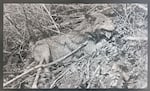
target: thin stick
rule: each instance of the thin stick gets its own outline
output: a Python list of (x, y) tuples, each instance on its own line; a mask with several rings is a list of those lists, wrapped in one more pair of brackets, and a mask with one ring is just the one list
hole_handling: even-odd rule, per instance
[[(36, 76), (33, 83), (32, 88), (37, 88), (37, 84), (38, 82), (39, 76), (42, 70), (42, 68), (38, 68)], [(44, 60), (41, 60), (39, 64), (39, 65), (43, 65), (42, 64)]]
[(16, 23), (14, 22), (13, 21), (10, 16), (6, 15), (5, 16), (7, 19), (11, 24), (12, 25), (16, 28), (17, 31), (16, 31), (18, 35), (20, 35), (22, 38), (22, 34), (18, 31), (22, 30), (18, 28)]
[(25, 70), (27, 70), (32, 67), (35, 62), (34, 60), (33, 62), (28, 65)]
[(49, 27), (41, 26), (44, 28), (49, 30), (58, 34), (65, 34), (63, 33), (49, 28), (54, 28), (56, 26), (53, 25)]
[(65, 70), (57, 79), (56, 78), (52, 84), (51, 84), (50, 88), (52, 88), (58, 80), (64, 76), (70, 69), (71, 66), (72, 68), (72, 66), (77, 64), (77, 62), (78, 62), (86, 56), (84, 56), (82, 57), (76, 62), (72, 64), (66, 69)]
[(138, 41), (145, 40), (145, 41), (149, 39), (146, 37), (136, 37), (128, 36), (130, 37), (125, 37), (122, 39), (129, 40), (135, 40), (137, 41), (140, 40)]
[(97, 6), (98, 5), (94, 5), (91, 9), (87, 11), (87, 14), (93, 11)]
[(70, 69), (70, 67), (76, 64), (77, 64), (77, 62), (78, 62), (82, 59), (86, 57), (87, 56), (82, 56), (84, 57), (81, 57), (78, 61), (74, 63), (69, 66), (67, 70), (66, 68), (64, 72), (62, 72), (62, 73), (58, 78), (57, 76), (57, 80), (56, 78), (52, 84), (51, 84), (50, 88), (54, 88), (53, 87), (59, 79), (63, 77)]
[(9, 54), (13, 53), (5, 50), (4, 50), (3, 53)]
[(146, 8), (143, 3), (143, 5), (141, 4), (137, 4), (135, 5), (145, 10), (146, 12), (148, 9), (147, 5)]
[(37, 69), (37, 68), (50, 66), (59, 62), (66, 59), (66, 58), (70, 57), (70, 56), (78, 51), (87, 45), (87, 42), (84, 43), (79, 47), (70, 53), (69, 52), (66, 56), (62, 57), (59, 59), (55, 61), (48, 64), (42, 65), (38, 65), (30, 69), (19, 75), (7, 82), (3, 84), (3, 88), (4, 87), (16, 80), (30, 72)]
[(60, 33), (60, 31), (55, 22), (51, 14), (48, 10), (44, 4), (42, 4), (43, 8), (45, 9), (53, 23), (58, 32)]
[(91, 83), (93, 80), (96, 74), (99, 70), (100, 69), (100, 65), (99, 64), (92, 76), (90, 81), (89, 82), (88, 86), (86, 87), (89, 88), (90, 88)]
[(67, 69), (56, 79), (54, 81), (51, 85), (50, 88), (52, 88), (58, 80), (64, 76), (64, 75), (71, 69), (69, 68)]

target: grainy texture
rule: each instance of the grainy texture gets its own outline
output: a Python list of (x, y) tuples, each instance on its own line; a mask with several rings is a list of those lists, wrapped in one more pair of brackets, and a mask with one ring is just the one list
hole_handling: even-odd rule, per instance
[[(148, 20), (148, 9), (146, 4), (4, 4), (3, 35), (3, 56), (3, 63), (4, 61), (3, 70), (3, 76), (4, 88), (28, 88), (26, 89), (32, 88), (33, 82), (35, 87), (38, 88), (96, 88), (146, 88), (148, 81), (147, 74), (148, 76), (148, 24), (147, 26)], [(37, 67), (41, 67), (40, 65), (36, 66), (43, 60), (45, 64), (49, 64), (54, 62), (54, 64), (49, 66), (45, 66), (41, 68), (41, 73), (40, 71), (36, 74), (37, 69), (33, 71), (27, 72)], [(88, 44), (81, 48), (75, 53), (71, 53), (86, 42)], [(59, 59), (67, 56), (69, 53), (69, 57), (62, 61), (56, 62)], [(37, 74), (38, 75), (36, 81), (34, 81)]]

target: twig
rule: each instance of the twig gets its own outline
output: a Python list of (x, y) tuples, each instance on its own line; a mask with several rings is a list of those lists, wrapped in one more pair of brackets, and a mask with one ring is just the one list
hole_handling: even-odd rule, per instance
[(32, 67), (35, 62), (34, 60), (33, 62), (29, 64), (26, 68), (27, 71), (30, 67)]
[(7, 54), (11, 54), (13, 52), (11, 52), (4, 50), (3, 53)]
[(107, 5), (115, 12), (117, 12), (115, 13), (119, 15), (119, 17), (120, 17), (124, 20), (123, 16), (110, 4)]
[(140, 40), (138, 41), (144, 40), (148, 40), (148, 37), (147, 39), (148, 35), (147, 37), (133, 37), (129, 36), (131, 37), (125, 37), (122, 39), (129, 40), (138, 40), (136, 41)]
[[(37, 71), (37, 72), (36, 76), (32, 85), (32, 88), (37, 88), (37, 85), (40, 73), (41, 73), (42, 68), (39, 68)], [(44, 60), (41, 60), (39, 64), (39, 65), (43, 65), (42, 64)]]
[(51, 85), (50, 88), (52, 88), (58, 80), (64, 76), (64, 75), (71, 69), (69, 68), (67, 69), (56, 79), (54, 81)]
[(59, 62), (66, 59), (66, 58), (70, 57), (70, 56), (78, 51), (87, 45), (87, 42), (84, 43), (79, 47), (73, 51), (67, 54), (66, 56), (62, 57), (59, 59), (55, 61), (48, 64), (40, 65), (38, 65), (34, 67), (19, 75), (7, 82), (3, 84), (4, 87), (16, 80), (30, 72), (36, 69), (41, 67), (45, 67), (50, 66)]
[(91, 9), (87, 11), (87, 14), (94, 10), (97, 6), (98, 5), (94, 5)]
[(90, 87), (91, 83), (93, 80), (96, 74), (99, 70), (100, 69), (100, 65), (99, 64), (92, 76), (87, 87), (88, 89)]
[(64, 69), (64, 66), (60, 67), (53, 71), (54, 75), (55, 74), (59, 72), (63, 70), (61, 69)]
[[(60, 24), (60, 26), (64, 26), (69, 24), (72, 23), (77, 22), (86, 18), (83, 16), (82, 16), (77, 19), (79, 20), (75, 20), (71, 21), (73, 20)], [(57, 26), (54, 25), (52, 25), (47, 27), (43, 26), (42, 27), (44, 28), (59, 34), (64, 34), (58, 31), (53, 30), (50, 28), (55, 28)], [(88, 11), (87, 10), (87, 14), (88, 14), (98, 6), (96, 5)], [(102, 12), (106, 10), (111, 8), (112, 7), (107, 7), (103, 9), (98, 11), (98, 12)]]
[(9, 74), (7, 75), (12, 74), (19, 74), (23, 72), (24, 71), (21, 71), (17, 72), (3, 72), (3, 75), (6, 75)]
[(55, 22), (51, 14), (48, 10), (44, 4), (42, 4), (43, 8), (45, 9), (53, 23), (58, 32), (60, 33), (60, 31)]
[(63, 75), (61, 75), (56, 79), (55, 80), (51, 85), (50, 88), (54, 88), (53, 87), (57, 81), (65, 75), (70, 69), (70, 67), (76, 64), (77, 64), (77, 62), (78, 62), (86, 56), (81, 57), (80, 59), (77, 59), (79, 60), (68, 67), (68, 69), (64, 69), (66, 70), (61, 74)]
[(47, 26), (49, 27), (41, 26), (44, 28), (53, 32), (60, 34), (64, 34), (64, 33), (57, 31), (54, 30), (49, 28), (54, 28), (56, 26), (53, 25), (51, 26)]
[[(18, 52), (21, 62), (23, 62), (23, 59), (21, 53), (22, 49), (21, 48), (22, 46), (19, 47), (19, 52)], [(22, 43), (22, 45), (23, 45), (23, 44)]]
[(18, 35), (20, 35), (22, 38), (22, 34), (20, 32), (21, 29), (18, 28), (16, 23), (12, 20), (10, 16), (6, 15), (5, 16), (7, 19), (11, 24), (12, 25), (16, 28), (17, 31), (16, 31)]
[(135, 5), (145, 10), (146, 12), (148, 9), (148, 7), (145, 7), (143, 3), (143, 5), (141, 4), (137, 4)]
[(90, 63), (91, 59), (87, 60), (88, 63), (87, 64), (87, 79), (91, 78), (90, 77)]
[[(87, 10), (87, 14), (88, 14), (94, 10), (97, 6), (96, 4), (95, 6), (88, 11)], [(99, 13), (109, 9), (112, 7), (105, 7), (107, 8), (103, 8), (103, 9), (98, 11)]]

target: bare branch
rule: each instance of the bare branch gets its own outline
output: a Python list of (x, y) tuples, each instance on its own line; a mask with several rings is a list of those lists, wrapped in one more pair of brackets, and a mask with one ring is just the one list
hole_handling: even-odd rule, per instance
[(69, 52), (66, 56), (62, 57), (59, 59), (48, 64), (40, 65), (38, 65), (34, 67), (19, 75), (7, 82), (3, 84), (4, 87), (18, 79), (32, 71), (37, 69), (41, 67), (47, 67), (57, 63), (63, 60), (64, 60), (72, 55), (87, 45), (87, 42), (84, 43), (79, 47), (70, 53)]
[(43, 8), (45, 9), (53, 23), (58, 32), (60, 33), (60, 31), (55, 22), (51, 14), (48, 10), (44, 4), (42, 4)]
[[(32, 85), (32, 88), (37, 88), (37, 85), (38, 81), (42, 68), (39, 68), (37, 71), (37, 72), (36, 76)], [(39, 65), (43, 65), (42, 64), (44, 60), (41, 60), (39, 64)]]

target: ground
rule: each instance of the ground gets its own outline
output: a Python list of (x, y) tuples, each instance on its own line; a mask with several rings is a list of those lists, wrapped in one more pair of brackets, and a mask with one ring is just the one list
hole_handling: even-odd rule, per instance
[[(6, 88), (73, 88), (138, 88), (146, 88), (148, 81), (147, 74), (148, 76), (148, 23), (148, 9), (146, 4), (66, 4), (4, 4), (3, 25), (3, 87)], [(50, 64), (49, 69), (48, 66), (33, 68), (39, 63), (31, 56), (32, 52), (29, 43), (48, 38), (52, 38), (55, 36), (62, 43), (68, 46), (71, 44), (65, 40), (73, 40), (77, 41), (83, 40), (83, 42), (74, 44), (77, 46), (66, 50), (72, 50), (70, 51), (72, 58), (68, 60), (58, 60), (62, 57), (54, 59)], [(60, 33), (61, 35), (65, 34), (68, 35), (75, 31), (85, 36), (83, 37), (76, 37), (79, 39), (69, 38), (64, 37), (60, 38)], [(60, 49), (54, 54), (52, 51), (52, 55), (55, 57), (56, 54), (61, 54), (59, 51), (63, 49), (64, 53), (67, 54), (63, 56), (69, 55), (65, 51), (67, 47), (63, 47), (60, 43), (55, 46)], [(74, 50), (78, 49), (78, 47), (82, 47), (74, 54)], [(83, 46), (83, 45), (86, 40), (89, 43)], [(30, 67), (28, 65), (32, 63), (34, 64)], [(50, 70), (47, 71), (43, 68), (47, 68)], [(88, 35), (84, 35), (86, 31)], [(36, 83), (33, 85), (34, 81)]]

